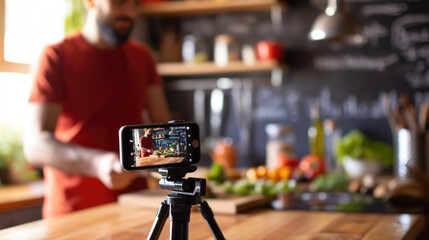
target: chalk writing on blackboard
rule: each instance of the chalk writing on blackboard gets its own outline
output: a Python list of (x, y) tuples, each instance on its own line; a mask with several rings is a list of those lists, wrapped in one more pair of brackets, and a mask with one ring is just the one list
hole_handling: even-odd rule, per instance
[[(285, 91), (267, 88), (258, 90), (256, 105), (254, 113), (254, 117), (259, 120), (280, 121), (298, 122), (302, 118), (308, 118), (309, 110), (311, 106), (315, 105), (319, 106), (324, 118), (340, 119), (383, 119), (385, 116), (381, 99), (381, 92), (376, 99), (370, 100), (359, 100), (356, 94), (349, 94), (344, 100), (336, 101), (332, 100), (332, 90), (328, 87), (323, 87), (318, 95), (310, 96), (305, 96), (296, 89), (289, 89)], [(396, 92), (391, 92), (392, 99), (396, 99)], [(429, 99), (429, 94), (424, 96)]]
[(359, 70), (376, 71), (381, 72), (386, 70), (390, 66), (398, 62), (399, 58), (397, 54), (391, 53), (385, 56), (373, 57), (362, 55), (354, 55), (350, 54), (335, 56), (337, 55), (316, 56), (314, 59), (314, 65), (316, 69), (326, 71), (351, 70)]
[(388, 37), (390, 34), (389, 29), (382, 25), (378, 22), (378, 21), (374, 20), (368, 24), (363, 26), (362, 32), (365, 38), (373, 47), (377, 47), (379, 38)]
[(383, 108), (381, 104), (381, 94), (377, 99), (369, 101), (359, 100), (355, 94), (351, 94), (342, 101), (336, 102), (331, 99), (331, 91), (327, 86), (321, 90), (320, 96), (312, 97), (308, 98), (306, 102), (308, 107), (315, 104), (319, 105), (322, 113), (325, 118), (340, 119), (338, 118), (347, 119), (380, 119), (385, 117), (384, 113)]
[[(358, 98), (358, 94), (350, 94), (344, 99), (340, 101), (334, 101), (332, 98), (332, 90), (328, 87), (323, 87), (318, 95), (310, 96), (304, 96), (301, 92), (296, 89), (282, 89), (266, 88), (258, 90), (257, 104), (254, 114), (254, 119), (269, 121), (282, 121), (297, 122), (304, 118), (309, 118), (309, 110), (311, 106), (316, 105), (320, 107), (323, 118), (340, 119), (356, 119), (360, 120), (373, 119), (384, 119), (385, 115), (382, 98), (383, 92), (380, 92), (377, 97), (371, 100), (363, 100)], [(424, 92), (415, 92), (414, 97), (417, 107), (424, 102), (429, 102), (429, 91)], [(391, 90), (386, 92), (392, 100), (391, 107), (395, 106), (398, 94), (397, 90)], [(263, 99), (267, 100), (263, 102), (258, 101)], [(278, 101), (279, 98), (283, 100)]]
[(386, 3), (384, 4), (369, 4), (362, 7), (361, 12), (364, 17), (369, 17), (375, 15), (397, 16), (399, 16), (403, 13), (408, 10), (408, 5), (405, 3)]
[(392, 24), (392, 47), (402, 50), (406, 50), (420, 43), (429, 43), (429, 33), (428, 29), (429, 19), (429, 14), (418, 14), (414, 15), (407, 15), (399, 18), (395, 20)]
[(428, 65), (429, 61), (429, 14), (414, 14), (401, 17), (395, 20), (392, 24), (391, 38), (392, 48), (399, 50), (399, 54), (404, 57), (405, 61), (412, 64), (412, 69), (405, 73), (405, 77), (410, 86), (414, 88), (429, 86), (429, 69)]
[(290, 121), (295, 122), (300, 119), (300, 109), (299, 102), (302, 98), (301, 93), (295, 89), (282, 89), (262, 88), (257, 90), (256, 101), (257, 105), (254, 112), (254, 118), (262, 120), (268, 119), (272, 121), (284, 120), (286, 119)]
[(424, 87), (428, 87), (429, 85), (429, 70), (427, 67), (427, 63), (421, 60), (420, 60), (415, 63), (415, 68), (410, 71), (405, 73), (405, 77), (410, 86), (414, 88)]

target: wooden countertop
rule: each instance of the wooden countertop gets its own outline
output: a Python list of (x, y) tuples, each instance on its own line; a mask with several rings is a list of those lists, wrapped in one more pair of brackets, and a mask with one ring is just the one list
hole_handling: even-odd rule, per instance
[(30, 183), (16, 185), (6, 186), (2, 186), (0, 189), (0, 211), (4, 211), (39, 204), (43, 203), (44, 196), (44, 186), (43, 179), (39, 181), (29, 182)]
[[(423, 230), (423, 217), (418, 215), (398, 214), (383, 214), (337, 213), (297, 211), (279, 211), (263, 209), (258, 209), (247, 213), (235, 215), (223, 215), (217, 214), (215, 217), (226, 239), (320, 239), (413, 239)], [(57, 218), (46, 220), (42, 220), (10, 228), (0, 231), (0, 239), (30, 239), (34, 240), (43, 239), (146, 239), (156, 215), (157, 210), (123, 206), (114, 203), (73, 213)], [(189, 227), (189, 239), (214, 239), (208, 226), (198, 211), (192, 211)], [(159, 239), (169, 239), (169, 221), (167, 221)]]

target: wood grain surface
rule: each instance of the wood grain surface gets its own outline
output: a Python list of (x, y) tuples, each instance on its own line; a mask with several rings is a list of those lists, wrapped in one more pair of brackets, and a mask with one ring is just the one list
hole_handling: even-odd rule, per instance
[(246, 73), (259, 72), (267, 72), (271, 71), (276, 68), (280, 68), (284, 70), (288, 70), (286, 66), (281, 64), (276, 61), (262, 62), (258, 62), (253, 65), (249, 66), (240, 61), (234, 61), (223, 67), (219, 67), (213, 62), (206, 62), (193, 65), (189, 65), (182, 63), (163, 63), (157, 64), (157, 70), (160, 75), (164, 77), (179, 76), (190, 76), (207, 75), (230, 74)]
[(25, 207), (34, 205), (42, 203), (44, 198), (44, 185), (43, 181), (36, 181), (28, 183), (16, 185), (4, 186), (0, 188), (0, 211), (10, 210)]
[[(263, 209), (259, 209), (247, 213), (234, 215), (225, 215), (217, 214), (215, 217), (226, 239), (299, 239), (352, 239), (373, 239), (377, 240), (386, 239), (413, 239), (423, 230), (423, 219), (420, 215), (369, 214), (335, 213), (298, 211), (279, 211)], [(76, 212), (62, 217), (38, 221), (0, 231), (0, 239), (34, 239), (112, 239), (116, 240), (145, 239), (149, 232), (156, 214), (156, 210), (141, 208), (122, 206), (115, 203)], [(199, 212), (192, 211), (189, 227), (189, 239), (214, 239), (208, 226)], [(169, 239), (169, 221), (167, 221), (159, 239)]]
[[(270, 197), (261, 195), (247, 196), (239, 196), (232, 194), (223, 194), (216, 198), (205, 198), (212, 210), (216, 214), (235, 214), (249, 210), (263, 205), (268, 204), (273, 200), (275, 200), (275, 196)], [(171, 194), (171, 190), (155, 189), (148, 189), (140, 191), (134, 192), (124, 194), (119, 196), (118, 201), (120, 205), (128, 206), (143, 207), (155, 209), (159, 208), (161, 201), (165, 200), (167, 194)]]
[(158, 2), (147, 4), (141, 4), (140, 13), (146, 16), (180, 16), (201, 15), (231, 12), (260, 11), (270, 11), (271, 7), (278, 5), (287, 10), (287, 6), (284, 2), (277, 0), (254, 0), (216, 1), (208, 1), (189, 0), (177, 2), (172, 1), (164, 2)]

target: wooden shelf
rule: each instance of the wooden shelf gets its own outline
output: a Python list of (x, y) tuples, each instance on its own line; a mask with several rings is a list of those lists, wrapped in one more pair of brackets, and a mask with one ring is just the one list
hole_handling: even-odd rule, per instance
[(281, 68), (283, 70), (287, 69), (287, 67), (275, 61), (269, 62), (258, 62), (253, 65), (246, 65), (241, 62), (232, 62), (225, 67), (221, 67), (217, 66), (214, 62), (209, 62), (190, 65), (182, 63), (160, 63), (156, 66), (159, 74), (164, 77), (183, 76), (193, 76), (210, 75), (233, 74), (247, 73), (262, 72), (269, 72), (275, 69)]
[(143, 4), (140, 9), (140, 13), (146, 16), (179, 16), (202, 15), (230, 12), (240, 12), (263, 11), (269, 11), (274, 6), (279, 5), (286, 9), (286, 4), (278, 0), (208, 0), (204, 1), (186, 0), (188, 1), (166, 2), (162, 2)]
[(44, 193), (45, 193), (43, 180), (40, 180), (24, 184), (8, 186), (4, 186), (0, 188), (0, 212), (3, 211), (9, 210), (26, 207), (42, 203), (44, 198)]

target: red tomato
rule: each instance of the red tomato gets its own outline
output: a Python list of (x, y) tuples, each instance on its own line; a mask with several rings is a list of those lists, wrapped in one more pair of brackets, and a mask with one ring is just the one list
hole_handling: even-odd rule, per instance
[(306, 155), (301, 161), (299, 165), (299, 167), (304, 173), (305, 177), (311, 181), (313, 179), (318, 175), (324, 173), (324, 160), (320, 157), (316, 155)]
[(298, 160), (295, 158), (289, 158), (286, 153), (281, 153), (278, 155), (276, 167), (279, 168), (285, 167), (289, 167), (294, 168), (298, 166), (299, 164)]

